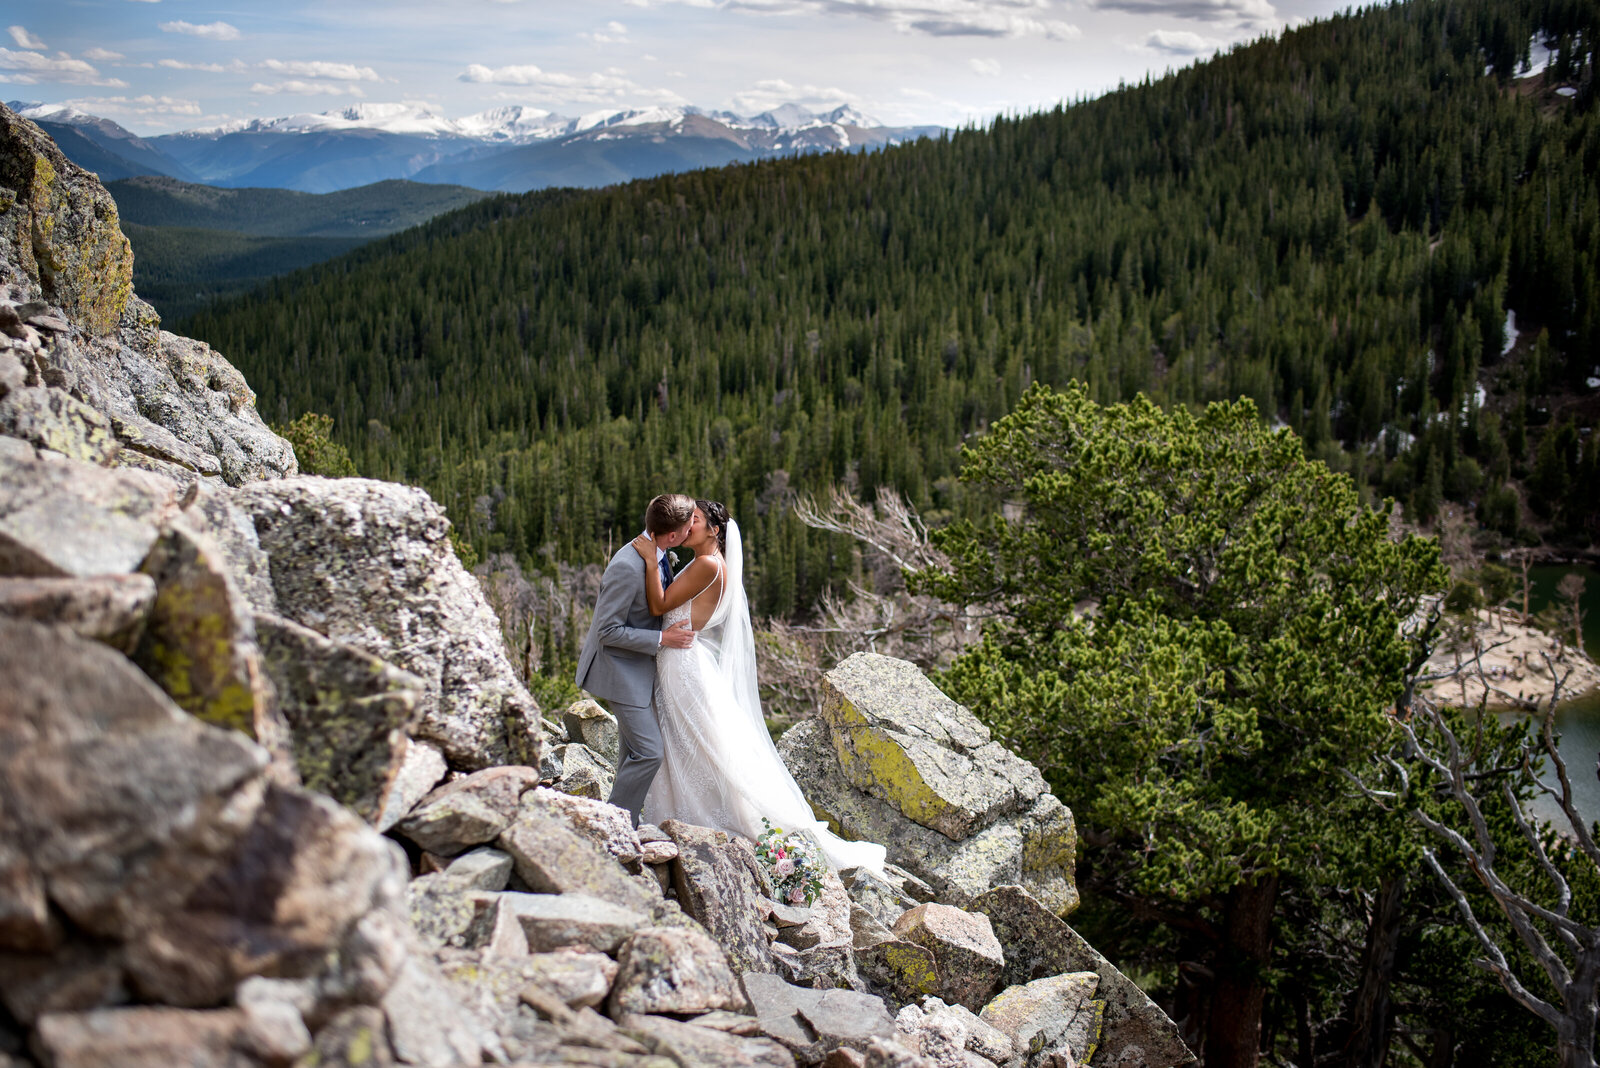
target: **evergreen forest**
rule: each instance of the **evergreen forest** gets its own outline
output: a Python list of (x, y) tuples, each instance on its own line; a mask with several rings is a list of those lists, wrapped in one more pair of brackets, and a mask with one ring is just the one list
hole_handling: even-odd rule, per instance
[[(1463, 503), (1504, 542), (1592, 541), (1598, 521), (1594, 375), (1600, 375), (1600, 125), (1591, 55), (1600, 9), (1579, 0), (1420, 0), (1316, 21), (1162, 78), (1083, 102), (878, 152), (801, 157), (663, 177), (597, 191), (547, 191), (483, 201), (195, 316), (181, 327), (220, 349), (249, 376), (271, 421), (325, 412), (363, 473), (427, 486), (479, 552), (508, 551), (536, 560), (595, 561), (637, 524), (648, 497), (669, 486), (726, 500), (769, 565), (752, 574), (757, 612), (803, 611), (851, 565), (839, 537), (805, 529), (781, 507), (785, 494), (843, 482), (869, 501), (878, 485), (894, 486), (933, 521), (987, 506), (964, 497), (954, 477), (962, 443), (1007, 412), (1029, 383), (1082, 379), (1102, 404), (1144, 393), (1165, 406), (1245, 397), (1302, 436), (1308, 453), (1350, 473), (1368, 499), (1390, 494), (1425, 524), (1447, 499)], [(1542, 76), (1519, 78), (1536, 37), (1556, 50)]]
[[(955, 562), (950, 577), (912, 576), (945, 601), (986, 611), (1002, 593), (1013, 609), (940, 674), (940, 682), (1035, 763), (1081, 821), (1079, 929), (1186, 1021), (1206, 1020), (1205, 1063), (1325, 1065), (1550, 1065), (1554, 1033), (1492, 975), (1461, 909), (1472, 908), (1520, 974), (1539, 974), (1502, 902), (1471, 881), (1469, 851), (1423, 835), (1407, 806), (1450, 829), (1467, 825), (1426, 753), (1469, 737), (1485, 827), (1505, 843), (1497, 864), (1518, 887), (1560, 888), (1557, 930), (1582, 923), (1584, 960), (1600, 968), (1600, 881), (1569, 840), (1524, 824), (1524, 734), (1449, 710), (1403, 719), (1417, 668), (1395, 622), (1447, 586), (1431, 539), (1396, 539), (1373, 505), (1391, 497), (1414, 528), (1467, 514), (1478, 551), (1534, 546), (1590, 552), (1600, 530), (1600, 128), (1593, 56), (1600, 6), (1575, 0), (1412, 0), (1317, 21), (1106, 96), (878, 152), (781, 159), (592, 189), (489, 198), (197, 313), (179, 328), (223, 351), (259, 391), (259, 409), (328, 469), (422, 484), (450, 511), (462, 559), (506, 559), (560, 583), (637, 531), (647, 499), (668, 488), (724, 500), (746, 530), (753, 611), (798, 620), (863, 572), (853, 537), (802, 522), (795, 497), (843, 487), (861, 503), (890, 488), (905, 496)], [(1593, 1064), (1592, 985), (1587, 1036), (1564, 1040), (1562, 1064)], [(544, 663), (560, 665), (582, 635), (571, 626)], [(1102, 613), (1091, 627), (1071, 617), (1087, 596)], [(1460, 892), (1427, 869), (1456, 871)]]

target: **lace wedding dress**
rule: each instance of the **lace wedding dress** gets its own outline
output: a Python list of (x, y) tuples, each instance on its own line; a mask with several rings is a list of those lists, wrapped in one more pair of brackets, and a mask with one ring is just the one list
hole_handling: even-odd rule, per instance
[[(757, 691), (753, 635), (742, 579), (742, 547), (737, 523), (729, 521), (723, 594), (713, 613), (689, 649), (662, 648), (657, 655), (656, 705), (663, 744), (663, 760), (644, 802), (643, 819), (654, 824), (671, 818), (756, 839), (763, 831), (762, 818), (787, 832), (801, 830), (815, 835), (829, 864), (836, 869), (863, 866), (881, 872), (886, 848), (873, 843), (847, 841), (833, 834), (813, 813), (779, 755), (766, 728)], [(665, 628), (691, 616), (692, 601), (669, 611), (662, 619)]]

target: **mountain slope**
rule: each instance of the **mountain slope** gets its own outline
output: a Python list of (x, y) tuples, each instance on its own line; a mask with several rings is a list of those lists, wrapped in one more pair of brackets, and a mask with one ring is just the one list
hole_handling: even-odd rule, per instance
[[(724, 498), (775, 566), (757, 577), (756, 611), (787, 612), (845, 576), (850, 554), (784, 515), (786, 493), (844, 482), (866, 497), (888, 484), (937, 517), (975, 507), (953, 483), (962, 441), (1007, 411), (1028, 382), (1085, 379), (1102, 402), (1146, 392), (1169, 405), (1248, 395), (1371, 493), (1399, 495), (1413, 518), (1430, 519), (1448, 497), (1475, 511), (1495, 538), (1591, 538), (1596, 473), (1595, 394), (1583, 385), (1600, 342), (1600, 133), (1586, 16), (1502, 0), (1407, 3), (1313, 23), (1170, 76), (1072, 107), (875, 153), (818, 155), (655, 179), (608, 190), (486, 202), (369, 247), (188, 324), (245, 368), (272, 416), (328, 412), (365, 472), (425, 483), (479, 548), (587, 560), (635, 523), (650, 494), (676, 486)], [(1565, 56), (1536, 80), (1514, 75), (1539, 18)]]
[(476, 189), (393, 180), (322, 195), (275, 188), (222, 188), (186, 183), (162, 177), (142, 177), (106, 183), (124, 220), (148, 227), (184, 227), (283, 237), (306, 236), (371, 238), (409, 227), (489, 195)]
[(192, 180), (193, 176), (183, 165), (169, 157), (150, 141), (136, 135), (110, 120), (95, 116), (68, 105), (47, 105), (12, 100), (7, 106), (38, 124), (56, 143), (71, 160), (96, 173), (105, 181), (140, 175), (160, 175)]
[(328, 194), (315, 194), (279, 189), (221, 189), (153, 175), (107, 183), (135, 253), (134, 270), (137, 290), (168, 318), (182, 318), (221, 297), (240, 295), (277, 276), (339, 256), (371, 240), (419, 224), (449, 210), (478, 201), (491, 194), (455, 186), (431, 185), (395, 180)]

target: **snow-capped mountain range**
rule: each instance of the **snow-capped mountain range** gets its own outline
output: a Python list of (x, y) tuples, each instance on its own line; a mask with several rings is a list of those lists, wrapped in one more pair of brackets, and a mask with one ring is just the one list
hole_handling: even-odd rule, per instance
[(392, 178), (465, 185), (483, 189), (522, 191), (554, 185), (598, 186), (663, 173), (787, 154), (880, 147), (940, 133), (939, 127), (888, 128), (846, 105), (820, 115), (793, 103), (751, 117), (687, 106), (596, 111), (573, 118), (515, 104), (451, 120), (415, 103), (365, 103), (339, 110), (246, 121), (142, 139), (108, 120), (69, 106), (11, 102), (10, 108), (45, 126), (67, 154), (108, 180), (151, 173), (225, 187), (262, 186), (325, 192)]

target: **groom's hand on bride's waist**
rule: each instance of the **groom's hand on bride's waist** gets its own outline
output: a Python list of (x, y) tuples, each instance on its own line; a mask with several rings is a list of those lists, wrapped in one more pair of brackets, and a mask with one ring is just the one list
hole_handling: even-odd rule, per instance
[(690, 624), (688, 620), (681, 620), (664, 629), (661, 633), (661, 647), (680, 649), (687, 649), (692, 645), (695, 638), (695, 632), (690, 629)]

